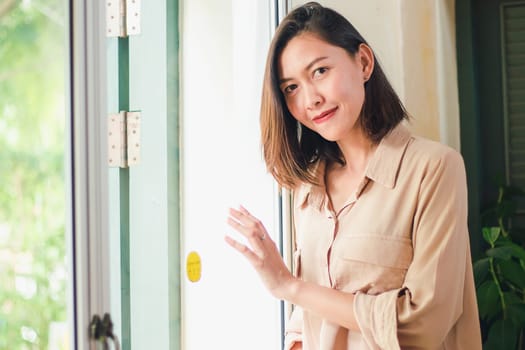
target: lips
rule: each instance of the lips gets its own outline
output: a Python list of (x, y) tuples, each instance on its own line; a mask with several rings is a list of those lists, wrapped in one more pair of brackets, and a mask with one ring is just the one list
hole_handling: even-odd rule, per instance
[(312, 121), (317, 124), (323, 123), (324, 122), (331, 118), (335, 113), (338, 108), (339, 107), (334, 107), (334, 108), (327, 110), (313, 118), (313, 120)]

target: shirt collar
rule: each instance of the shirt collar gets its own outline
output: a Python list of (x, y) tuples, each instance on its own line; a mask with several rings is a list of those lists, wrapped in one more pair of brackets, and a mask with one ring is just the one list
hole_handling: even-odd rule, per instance
[(315, 166), (314, 171), (315, 177), (318, 183), (318, 184), (305, 183), (298, 188), (296, 198), (297, 202), (294, 204), (297, 206), (303, 206), (307, 203), (321, 209), (323, 206), (326, 195), (325, 178), (324, 174), (325, 174), (326, 163), (323, 161), (319, 161)]
[[(364, 176), (388, 188), (394, 188), (401, 163), (407, 146), (412, 136), (406, 127), (400, 122), (396, 127), (383, 137), (369, 163)], [(305, 184), (300, 187), (296, 196), (296, 206), (303, 206), (307, 203), (316, 207), (321, 210), (324, 206), (327, 199), (325, 183), (325, 170), (326, 166), (325, 162), (319, 162), (314, 170), (319, 183), (318, 185), (310, 184)]]
[(400, 123), (393, 130), (383, 137), (374, 154), (370, 160), (366, 171), (365, 176), (377, 183), (379, 183), (388, 188), (394, 188), (397, 178), (402, 160), (407, 146), (412, 136), (406, 127)]

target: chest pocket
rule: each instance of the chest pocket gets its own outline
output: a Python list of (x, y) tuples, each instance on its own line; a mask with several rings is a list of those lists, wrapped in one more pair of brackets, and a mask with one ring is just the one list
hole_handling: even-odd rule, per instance
[(337, 289), (353, 292), (359, 291), (369, 294), (378, 294), (390, 290), (400, 288), (403, 284), (406, 272), (412, 260), (413, 254), (412, 244), (410, 239), (398, 237), (374, 235), (343, 235), (336, 238), (332, 252), (332, 265), (331, 274)]

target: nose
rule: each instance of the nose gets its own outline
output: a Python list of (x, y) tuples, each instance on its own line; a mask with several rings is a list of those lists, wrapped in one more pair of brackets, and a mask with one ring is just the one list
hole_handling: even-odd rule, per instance
[(306, 108), (312, 110), (312, 109), (316, 109), (319, 105), (321, 105), (323, 101), (323, 97), (314, 85), (309, 85), (304, 89), (305, 99), (305, 104)]

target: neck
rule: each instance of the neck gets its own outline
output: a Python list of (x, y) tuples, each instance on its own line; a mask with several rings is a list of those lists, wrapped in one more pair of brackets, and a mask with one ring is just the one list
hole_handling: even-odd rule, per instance
[(346, 162), (346, 164), (344, 168), (351, 172), (360, 174), (365, 172), (368, 162), (376, 147), (376, 146), (368, 137), (361, 128), (357, 128), (353, 133), (346, 138), (337, 142)]

